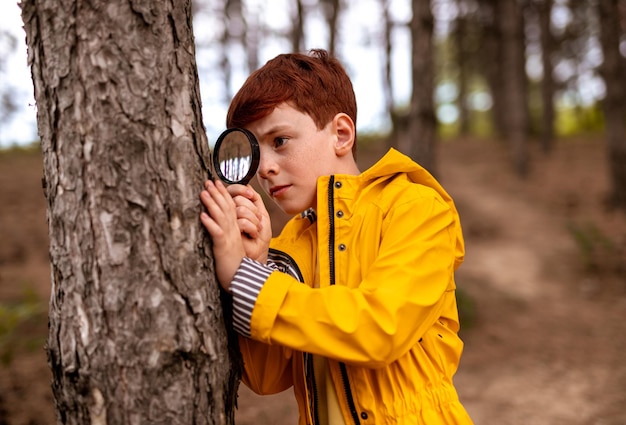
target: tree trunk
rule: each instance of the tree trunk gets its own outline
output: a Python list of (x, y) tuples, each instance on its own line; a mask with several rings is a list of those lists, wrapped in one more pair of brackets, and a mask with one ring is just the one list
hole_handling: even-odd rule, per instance
[(510, 144), (514, 167), (518, 175), (523, 177), (528, 174), (529, 164), (529, 155), (527, 143), (528, 133), (528, 110), (526, 94), (525, 47), (523, 16), (523, 11), (517, 0), (503, 0), (500, 5), (501, 9), (500, 22), (503, 42), (502, 73), (505, 91), (505, 111), (506, 135)]
[(53, 375), (53, 391), (59, 424), (232, 424), (239, 364), (229, 351), (218, 286), (215, 280), (209, 239), (200, 227), (198, 191), (207, 174), (209, 155), (201, 114), (189, 2), (94, 0), (85, 3), (72, 0), (24, 0), (22, 4), (44, 161), (44, 184), (48, 213), (52, 283), (49, 317), (48, 359)]
[(497, 0), (479, 0), (479, 18), (482, 23), (481, 33), (481, 37), (483, 41), (479, 50), (480, 66), (488, 84), (493, 103), (491, 110), (491, 114), (495, 133), (500, 137), (506, 137), (506, 113), (505, 108), (506, 90), (504, 86), (504, 79), (502, 65), (503, 47), (502, 34), (499, 22), (501, 18), (501, 3)]
[(326, 20), (329, 33), (328, 44), (328, 51), (331, 56), (336, 56), (336, 49), (338, 42), (338, 24), (341, 11), (341, 4), (340, 0), (322, 0), (321, 4)]
[(392, 72), (392, 38), (393, 24), (390, 12), (390, 0), (378, 0), (382, 10), (383, 26), (383, 31), (381, 43), (384, 67), (383, 68), (382, 90), (385, 106), (385, 113), (389, 118), (391, 125), (391, 130), (386, 142), (388, 148), (397, 147), (395, 122), (394, 113), (393, 87)]
[(552, 150), (554, 135), (554, 121), (555, 117), (554, 98), (555, 86), (554, 84), (552, 58), (555, 48), (554, 38), (551, 31), (551, 13), (553, 0), (539, 0), (538, 10), (540, 26), (541, 52), (543, 71), (543, 75), (541, 84), (542, 102), (542, 119), (541, 144), (543, 151), (547, 153)]
[(468, 18), (465, 16), (459, 16), (455, 21), (456, 26), (453, 34), (456, 53), (456, 59), (458, 70), (458, 99), (457, 104), (459, 111), (459, 133), (463, 136), (469, 135), (469, 114), (467, 98), (468, 90), (468, 82), (470, 74), (469, 63), (471, 53), (468, 48), (467, 37), (468, 39)]
[(305, 15), (304, 6), (301, 0), (297, 0), (295, 3), (295, 9), (293, 19), (293, 23), (291, 29), (290, 35), (291, 47), (293, 53), (302, 52), (304, 49), (304, 35)]
[(433, 99), (434, 87), (434, 68), (433, 35), (434, 21), (430, 1), (412, 0), (413, 16), (411, 20), (412, 58), (412, 91), (408, 126), (409, 156), (435, 175), (436, 120)]
[(602, 72), (606, 87), (606, 95), (604, 101), (604, 107), (606, 122), (606, 132), (610, 179), (610, 187), (609, 201), (612, 206), (626, 210), (626, 91), (624, 63), (619, 51), (620, 31), (618, 0), (600, 0), (598, 6), (600, 21), (600, 34), (604, 58)]

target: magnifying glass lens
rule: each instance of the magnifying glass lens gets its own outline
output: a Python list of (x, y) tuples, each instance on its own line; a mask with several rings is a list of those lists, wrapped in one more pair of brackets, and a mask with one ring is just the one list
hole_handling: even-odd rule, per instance
[(247, 184), (255, 174), (258, 168), (260, 157), (259, 146), (257, 140), (251, 132), (241, 128), (232, 128), (223, 132), (218, 139), (214, 148), (213, 159), (214, 166), (216, 173), (221, 180), (228, 184)]

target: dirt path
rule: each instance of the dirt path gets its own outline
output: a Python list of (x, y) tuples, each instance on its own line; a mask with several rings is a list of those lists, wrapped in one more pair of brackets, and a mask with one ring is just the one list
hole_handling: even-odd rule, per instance
[[(622, 425), (626, 423), (626, 367), (623, 361), (626, 344), (626, 285), (625, 270), (607, 275), (586, 273), (581, 252), (567, 224), (601, 220), (598, 224), (623, 244), (626, 240), (625, 217), (599, 213), (596, 207), (601, 197), (604, 181), (602, 153), (586, 148), (578, 164), (562, 151), (547, 159), (537, 159), (541, 168), (529, 181), (523, 182), (506, 173), (506, 159), (500, 152), (485, 150), (473, 144), (463, 148), (447, 149), (442, 174), (464, 217), (468, 245), (466, 262), (459, 271), (458, 284), (476, 300), (477, 322), (463, 334), (466, 344), (465, 354), (456, 381), (461, 397), (476, 423), (508, 425), (601, 424)], [(622, 257), (621, 267), (625, 266), (626, 258)]]

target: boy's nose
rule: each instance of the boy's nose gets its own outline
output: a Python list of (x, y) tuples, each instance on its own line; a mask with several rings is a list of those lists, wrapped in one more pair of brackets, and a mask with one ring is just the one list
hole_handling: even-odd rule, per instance
[(261, 151), (259, 166), (257, 173), (259, 177), (263, 178), (267, 178), (274, 175), (278, 174), (279, 168), (276, 162), (272, 157), (271, 152), (265, 152)]

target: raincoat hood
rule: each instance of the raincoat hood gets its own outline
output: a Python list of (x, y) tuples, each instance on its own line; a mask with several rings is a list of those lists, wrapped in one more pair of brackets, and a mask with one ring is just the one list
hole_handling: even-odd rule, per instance
[(412, 160), (407, 156), (392, 148), (388, 151), (384, 157), (371, 167), (362, 173), (359, 177), (366, 184), (381, 180), (388, 180), (399, 174), (405, 173), (412, 182), (429, 187), (436, 191), (449, 206), (455, 215), (457, 224), (456, 240), (455, 269), (458, 268), (464, 259), (465, 247), (458, 211), (452, 198), (436, 179), (424, 168)]

